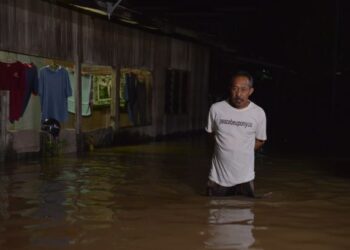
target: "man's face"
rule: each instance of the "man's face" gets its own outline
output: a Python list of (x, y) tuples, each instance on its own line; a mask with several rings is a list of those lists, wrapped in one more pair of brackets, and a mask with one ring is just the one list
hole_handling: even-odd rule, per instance
[(249, 80), (247, 77), (243, 76), (239, 76), (232, 79), (232, 82), (230, 90), (230, 100), (232, 105), (237, 108), (243, 108), (249, 105), (249, 98), (251, 94), (252, 94), (254, 90), (249, 84)]

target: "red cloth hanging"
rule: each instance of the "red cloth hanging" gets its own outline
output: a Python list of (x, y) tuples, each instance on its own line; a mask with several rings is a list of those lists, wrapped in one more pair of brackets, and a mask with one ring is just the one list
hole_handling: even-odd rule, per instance
[(0, 90), (10, 90), (10, 103), (9, 118), (10, 122), (13, 122), (21, 117), (22, 109), (23, 111), (23, 104), (26, 85), (25, 65), (20, 62), (10, 63), (6, 63), (0, 62)]

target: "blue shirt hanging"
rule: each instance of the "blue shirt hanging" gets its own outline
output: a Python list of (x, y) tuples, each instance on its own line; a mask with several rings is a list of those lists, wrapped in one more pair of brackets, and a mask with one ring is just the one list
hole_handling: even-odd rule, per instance
[(47, 66), (40, 69), (39, 76), (39, 92), (41, 104), (42, 116), (42, 120), (49, 118), (53, 118), (61, 122), (65, 121), (68, 117), (68, 111), (67, 98), (72, 95), (72, 90), (67, 70), (61, 67), (55, 70)]

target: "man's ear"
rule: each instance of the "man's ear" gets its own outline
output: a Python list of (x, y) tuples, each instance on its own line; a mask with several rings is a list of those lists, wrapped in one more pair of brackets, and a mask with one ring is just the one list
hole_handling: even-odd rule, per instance
[(254, 88), (252, 88), (254, 87), (250, 88), (249, 92), (249, 96), (254, 92)]

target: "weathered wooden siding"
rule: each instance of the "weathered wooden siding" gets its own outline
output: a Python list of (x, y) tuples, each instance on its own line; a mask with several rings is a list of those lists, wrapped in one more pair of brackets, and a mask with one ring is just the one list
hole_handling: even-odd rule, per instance
[[(65, 8), (45, 2), (36, 0), (0, 0), (0, 50), (9, 51), (43, 57), (74, 61), (77, 50), (74, 45), (77, 35), (77, 30), (81, 30), (81, 62), (86, 64), (107, 65), (115, 68), (126, 67), (143, 67), (152, 71), (154, 79), (153, 84), (153, 122), (151, 126), (133, 128), (127, 130), (153, 136), (197, 129), (201, 128), (205, 120), (207, 109), (207, 100), (209, 60), (209, 48), (190, 42), (159, 35), (109, 22), (106, 20), (75, 12)], [(190, 71), (189, 94), (188, 101), (189, 105), (188, 114), (179, 116), (165, 116), (164, 111), (165, 74), (167, 68), (181, 69)], [(79, 29), (73, 28), (79, 25)]]
[(73, 46), (72, 40), (73, 34), (72, 30), (73, 12), (58, 6), (47, 4), (41, 1), (25, 0), (0, 0), (0, 49), (51, 58), (60, 58), (68, 60), (73, 60)]

